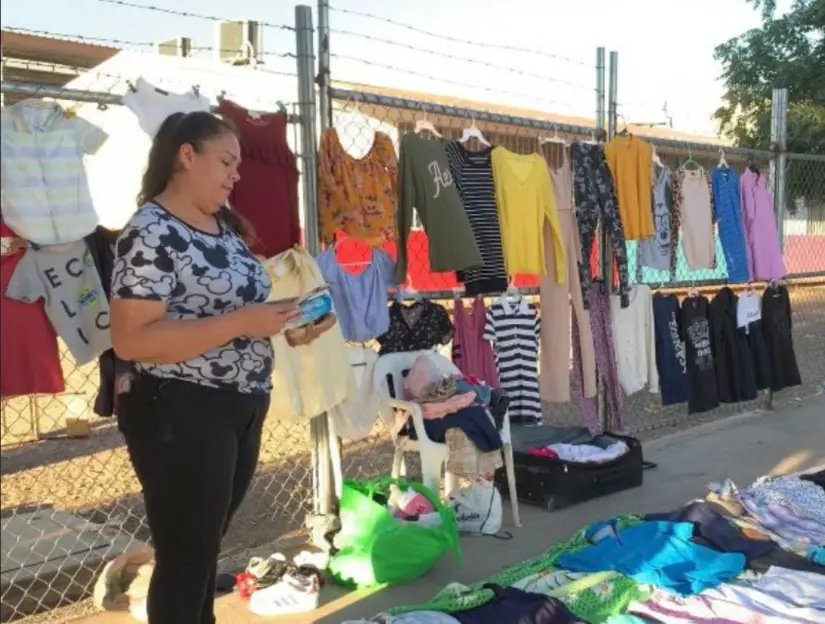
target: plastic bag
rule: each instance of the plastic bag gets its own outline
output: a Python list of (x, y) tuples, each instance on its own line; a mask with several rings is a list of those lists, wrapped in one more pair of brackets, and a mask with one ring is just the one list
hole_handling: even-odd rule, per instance
[[(453, 550), (456, 563), (460, 562), (461, 556), (456, 520), (453, 510), (441, 503), (438, 496), (420, 483), (386, 477), (363, 482), (344, 480), (340, 506), (341, 531), (334, 541), (342, 548), (331, 559), (328, 571), (337, 582), (350, 586), (367, 587), (411, 581), (423, 575), (449, 550)], [(384, 503), (389, 500), (393, 485), (403, 490), (413, 489), (431, 502), (441, 520), (438, 526), (427, 526), (417, 523), (396, 519)]]
[(449, 494), (447, 503), (455, 511), (459, 532), (480, 535), (497, 535), (501, 529), (502, 523), (502, 501), (501, 496), (493, 482), (482, 479), (477, 479), (467, 486), (462, 488), (457, 488)]

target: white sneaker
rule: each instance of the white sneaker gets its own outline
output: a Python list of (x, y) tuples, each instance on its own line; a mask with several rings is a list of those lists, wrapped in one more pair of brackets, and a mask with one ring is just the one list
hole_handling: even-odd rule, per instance
[(293, 559), (295, 565), (299, 567), (308, 566), (313, 567), (320, 571), (324, 570), (328, 567), (330, 558), (329, 554), (324, 552), (318, 552), (300, 551)]
[(268, 587), (256, 590), (252, 595), (249, 602), (249, 608), (253, 613), (263, 616), (272, 616), (311, 612), (319, 607), (319, 581), (316, 576), (300, 577), (287, 574), (283, 579)]

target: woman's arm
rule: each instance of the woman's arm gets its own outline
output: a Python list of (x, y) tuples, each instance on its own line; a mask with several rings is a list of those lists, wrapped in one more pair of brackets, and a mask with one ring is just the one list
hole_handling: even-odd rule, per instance
[(225, 314), (189, 320), (166, 319), (166, 302), (141, 299), (114, 299), (111, 304), (111, 333), (114, 352), (123, 360), (161, 364), (181, 362), (195, 357), (232, 340), (245, 332), (243, 309)]

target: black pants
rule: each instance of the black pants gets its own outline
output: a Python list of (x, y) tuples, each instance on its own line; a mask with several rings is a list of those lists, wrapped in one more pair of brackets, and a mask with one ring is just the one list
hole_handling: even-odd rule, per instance
[(144, 375), (134, 380), (131, 390), (119, 398), (118, 425), (124, 436), (131, 460), (143, 490), (147, 518), (155, 551), (155, 566), (148, 593), (149, 624), (214, 624), (214, 600), (217, 565), (222, 539), (251, 482), (259, 455), (262, 426), (269, 402), (269, 395), (252, 395), (206, 387), (182, 381), (162, 380)]

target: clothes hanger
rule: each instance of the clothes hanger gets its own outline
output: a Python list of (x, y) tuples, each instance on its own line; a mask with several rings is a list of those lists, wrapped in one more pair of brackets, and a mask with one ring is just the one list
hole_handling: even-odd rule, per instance
[(699, 291), (695, 284), (695, 279), (694, 277), (691, 281), (691, 286), (688, 290), (688, 296), (692, 298), (695, 298), (699, 296)]
[(629, 135), (628, 130), (626, 119), (623, 114), (617, 112), (617, 116), (622, 119), (623, 127), (616, 135), (619, 136), (626, 137)]
[(658, 166), (660, 169), (664, 169), (665, 167), (658, 154), (654, 146), (653, 151), (652, 160), (654, 164)]
[(558, 130), (555, 130), (553, 136), (549, 137), (539, 136), (538, 139), (538, 143), (539, 147), (545, 144), (549, 143), (565, 145), (569, 145), (567, 141), (559, 136)]
[(423, 298), (413, 285), (411, 276), (408, 272), (406, 282), (408, 284), (407, 288), (401, 288), (400, 286), (396, 292), (396, 300), (400, 302), (408, 300), (411, 300), (415, 302), (420, 302)]
[(486, 139), (480, 130), (476, 125), (474, 118), (472, 118), (472, 122), (470, 127), (465, 127), (461, 136), (458, 140), (459, 143), (463, 144), (472, 138), (474, 138), (486, 147), (491, 147), (491, 143)]
[(591, 130), (589, 133), (589, 140), (580, 140), (581, 143), (588, 144), (598, 144), (599, 142), (596, 138), (594, 131)]
[(439, 138), (443, 138), (442, 134), (438, 131), (434, 125), (427, 117), (426, 111), (424, 111), (424, 117), (417, 119), (415, 124), (414, 131), (415, 134), (419, 134), (424, 131), (428, 131), (436, 137)]
[(689, 164), (695, 166), (695, 170), (701, 170), (702, 168), (700, 164), (692, 157), (692, 152), (690, 148), (688, 150), (688, 157), (682, 164), (680, 168), (682, 170), (686, 170)]
[(461, 299), (465, 293), (465, 288), (463, 287), (456, 287), (452, 288), (453, 297), (456, 299)]
[(720, 157), (719, 160), (718, 167), (721, 169), (728, 169), (729, 167), (728, 163), (727, 163), (724, 150), (721, 147), (718, 151)]

